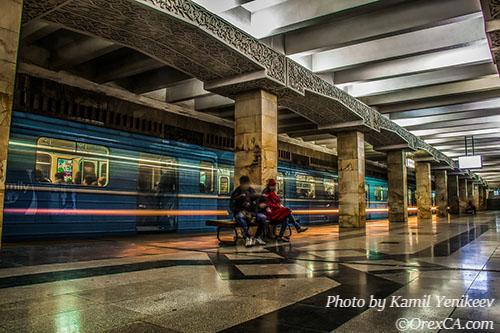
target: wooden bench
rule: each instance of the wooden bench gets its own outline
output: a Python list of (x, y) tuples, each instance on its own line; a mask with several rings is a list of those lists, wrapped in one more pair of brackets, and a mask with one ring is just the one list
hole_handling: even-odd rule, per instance
[[(236, 221), (228, 219), (223, 220), (206, 220), (206, 226), (212, 226), (217, 228), (217, 238), (220, 245), (236, 245), (239, 239), (243, 239), (243, 235), (240, 235), (241, 229)], [(277, 226), (281, 224), (276, 224), (270, 223), (270, 220), (266, 220), (266, 237), (268, 238), (275, 239)], [(232, 240), (221, 239), (220, 235), (221, 229), (231, 229), (235, 232)], [(291, 237), (292, 231), (290, 225), (287, 226), (288, 232), (286, 236)], [(255, 224), (251, 223), (249, 227), (252, 228), (256, 228)], [(298, 223), (301, 220), (296, 219)]]
[[(206, 222), (206, 226), (210, 226), (217, 227), (217, 239), (219, 240), (219, 244), (221, 245), (225, 244), (236, 245), (239, 238), (237, 227), (239, 225), (233, 220), (207, 220)], [(232, 229), (234, 232), (234, 236), (232, 241), (224, 240), (223, 241), (220, 237), (220, 233), (221, 229)]]

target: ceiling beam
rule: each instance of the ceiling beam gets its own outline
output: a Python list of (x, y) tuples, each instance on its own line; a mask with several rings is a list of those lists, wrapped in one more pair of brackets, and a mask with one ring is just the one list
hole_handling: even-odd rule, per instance
[(343, 70), (335, 71), (334, 79), (336, 84), (367, 81), (375, 79), (394, 77), (448, 68), (452, 68), (457, 66), (484, 63), (491, 63), (491, 53), (487, 41), (485, 40), (461, 48), (457, 48), (420, 55), (406, 57), (394, 60), (387, 60)]
[(252, 13), (251, 25), (245, 29), (257, 38), (262, 38), (276, 33), (281, 28), (293, 25), (301, 22), (313, 20), (313, 19), (334, 13), (344, 11), (348, 9), (365, 5), (375, 2), (374, 0), (316, 0), (312, 1), (294, 0), (288, 0)]
[[(414, 55), (454, 47), (463, 46), (476, 41), (484, 40), (485, 36), (484, 27), (484, 23), (480, 14), (473, 14), (473, 16), (469, 19), (429, 28), (357, 44), (318, 53), (312, 55), (312, 70), (315, 72), (326, 72), (354, 66), (362, 64), (384, 60), (393, 59), (404, 56)], [(459, 35), (457, 31), (461, 32)]]
[(234, 100), (231, 99), (226, 97), (214, 94), (209, 95), (201, 97), (195, 99), (194, 106), (195, 104), (195, 110), (201, 110), (218, 108), (232, 106), (234, 105)]
[(206, 96), (212, 94), (204, 89), (204, 83), (198, 79), (192, 78), (193, 79), (186, 80), (168, 88), (167, 91), (167, 102), (175, 102)]
[(21, 27), (21, 31), (20, 40), (22, 44), (30, 44), (35, 42), (55, 32), (60, 29), (60, 27), (36, 20), (34, 20)]
[[(465, 119), (466, 121), (465, 125), (469, 125), (474, 123), (478, 121), (485, 122), (495, 120), (495, 118), (498, 123), (500, 120), (500, 105), (496, 109), (476, 110), (445, 114), (440, 114), (432, 116), (428, 116), (415, 118), (397, 119), (392, 121), (401, 126), (410, 130), (413, 129), (423, 129), (426, 125), (431, 124), (431, 126), (436, 126), (436, 123), (443, 123), (441, 127), (446, 127), (446, 124), (452, 123), (456, 120), (461, 120)], [(489, 120), (481, 121), (480, 118), (488, 117)], [(491, 116), (498, 116), (494, 118)]]
[(97, 38), (85, 36), (70, 43), (52, 52), (50, 62), (50, 69), (57, 71), (73, 67), (82, 63), (92, 60), (101, 56), (112, 52), (122, 47), (117, 44)]
[(377, 110), (382, 113), (385, 114), (404, 111), (432, 108), (464, 103), (475, 102), (488, 99), (497, 98), (500, 96), (500, 88), (495, 89), (479, 92), (473, 92), (451, 95), (441, 96), (437, 96), (430, 98), (417, 100), (403, 101), (393, 104), (389, 104), (377, 106)]
[(405, 102), (430, 98), (435, 97), (441, 97), (447, 95), (457, 95), (465, 93), (481, 92), (491, 90), (496, 90), (500, 89), (500, 81), (497, 74), (476, 79), (458, 82), (442, 84), (434, 86), (406, 89), (392, 93), (361, 98), (362, 101), (369, 105), (380, 105)]
[(424, 73), (414, 74), (392, 78), (355, 83), (344, 84), (336, 85), (354, 97), (363, 97), (387, 93), (400, 90), (452, 82), (473, 79), (483, 76), (497, 74), (497, 70), (496, 65), (491, 62), (489, 63), (479, 64), (468, 66), (462, 66), (433, 71)]
[(435, 25), (441, 21), (481, 11), (480, 5), (476, 1), (462, 0), (427, 0), (407, 3), (401, 5), (391, 6), (380, 10), (358, 15), (344, 19), (292, 31), (285, 34), (285, 54), (302, 56), (330, 49), (340, 45), (351, 44), (355, 41), (366, 40), (379, 36), (387, 36), (394, 33), (422, 26)]
[(94, 80), (97, 83), (101, 84), (118, 80), (163, 67), (164, 64), (156, 60), (139, 53), (134, 53), (121, 59), (115, 60), (113, 62), (104, 64), (98, 66), (97, 74)]
[(474, 102), (457, 104), (443, 106), (430, 108), (420, 109), (408, 111), (390, 113), (390, 119), (394, 121), (399, 119), (414, 118), (446, 114), (469, 111), (478, 110), (492, 109), (496, 109), (500, 108), (500, 98), (493, 98)]
[(135, 93), (141, 94), (165, 88), (168, 88), (180, 82), (191, 78), (192, 77), (169, 66), (165, 66), (160, 68), (151, 70), (146, 72), (123, 79), (117, 82), (118, 84)]

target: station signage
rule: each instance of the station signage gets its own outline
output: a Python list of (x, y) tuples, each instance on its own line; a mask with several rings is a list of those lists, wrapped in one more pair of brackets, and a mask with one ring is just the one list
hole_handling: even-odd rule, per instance
[(463, 156), (459, 157), (458, 161), (459, 163), (459, 169), (480, 169), (483, 167), (482, 164), (482, 156), (480, 155), (469, 155), (467, 156)]
[(415, 168), (415, 161), (413, 159), (407, 158), (406, 159), (406, 166), (409, 168)]

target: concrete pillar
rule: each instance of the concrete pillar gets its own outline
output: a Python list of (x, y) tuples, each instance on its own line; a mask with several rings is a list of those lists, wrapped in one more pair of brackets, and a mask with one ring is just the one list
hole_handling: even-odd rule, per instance
[(448, 176), (448, 204), (450, 208), (449, 209), (450, 214), (459, 214), (460, 212), (459, 195), (459, 183), (458, 176), (456, 175), (450, 175), (452, 176)]
[(352, 131), (348, 132), (340, 132), (337, 137), (338, 165), (339, 197), (339, 226), (342, 228), (361, 228), (366, 226), (366, 219), (365, 176), (365, 161), (364, 138), (364, 133), (357, 131)]
[(465, 212), (467, 208), (468, 197), (467, 186), (467, 179), (459, 179), (459, 199), (460, 213), (465, 213)]
[(482, 185), (478, 185), (478, 199), (479, 203), (477, 207), (478, 210), (485, 210), (485, 187)]
[(474, 185), (472, 180), (467, 180), (467, 206), (469, 201), (473, 201), (471, 202), (474, 203)]
[(474, 206), (475, 204), (476, 210), (480, 210), (480, 197), (479, 188), (479, 184), (473, 184), (473, 190), (474, 192), (473, 201)]
[(417, 215), (418, 219), (431, 219), (432, 217), (431, 209), (432, 203), (432, 194), (431, 173), (431, 169), (430, 162), (416, 162), (416, 188), (417, 210)]
[(275, 179), (277, 175), (277, 162), (278, 158), (277, 145), (277, 97), (269, 92), (262, 90), (254, 90), (237, 95), (235, 99), (235, 138), (234, 171), (236, 184), (241, 176), (246, 175), (250, 177), (252, 184), (258, 189), (262, 186), (271, 178)]
[(487, 210), (487, 195), (488, 191), (486, 186), (482, 186), (482, 192), (481, 190), (482, 195), (481, 206), (482, 206), (482, 210)]
[(5, 192), (5, 179), (7, 163), (7, 157), (10, 128), (10, 123), (12, 111), (12, 104), (19, 39), (20, 27), (22, 11), (22, 0), (1, 0), (0, 3), (0, 248), (1, 246), (3, 219), (3, 212)]
[(387, 163), (388, 185), (388, 204), (389, 212), (388, 214), (390, 222), (408, 222), (407, 176), (407, 170), (405, 160), (405, 152), (401, 150), (396, 150), (387, 152)]
[(439, 170), (434, 172), (435, 178), (435, 191), (436, 197), (437, 215), (443, 217), (448, 217), (448, 187), (447, 182), (448, 184), (447, 171), (445, 170)]
[(490, 194), (488, 187), (485, 186), (484, 189), (484, 210), (488, 210), (488, 205), (487, 207), (489, 192)]

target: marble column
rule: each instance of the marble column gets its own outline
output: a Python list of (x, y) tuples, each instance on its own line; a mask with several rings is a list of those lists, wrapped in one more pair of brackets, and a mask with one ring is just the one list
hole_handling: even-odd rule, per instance
[(21, 17), (22, 13), (22, 0), (1, 0), (0, 3), (0, 248), (3, 222), (3, 211), (5, 192), (5, 180), (7, 161), (8, 144), (10, 131), (10, 123), (12, 111), (12, 104), (19, 39)]
[(388, 186), (388, 205), (389, 211), (388, 216), (390, 222), (408, 222), (407, 183), (407, 170), (405, 160), (405, 152), (401, 150), (387, 151), (387, 164)]
[(431, 173), (431, 169), (430, 162), (416, 162), (416, 188), (417, 210), (417, 215), (418, 219), (431, 219), (432, 217), (431, 209), (432, 203), (432, 194)]
[(479, 184), (473, 184), (473, 188), (474, 194), (473, 199), (473, 203), (475, 206), (477, 211), (481, 210), (480, 209), (480, 197), (479, 188)]
[(235, 184), (237, 184), (241, 176), (246, 175), (250, 177), (252, 185), (258, 190), (271, 178), (276, 179), (278, 154), (277, 147), (277, 98), (275, 95), (263, 90), (256, 90), (238, 94), (235, 99), (235, 135), (234, 166)]
[(436, 197), (437, 215), (443, 217), (448, 217), (448, 187), (447, 183), (448, 183), (447, 170), (438, 170), (434, 172), (435, 178), (435, 191)]
[(340, 132), (337, 136), (338, 166), (339, 196), (339, 226), (342, 228), (363, 228), (366, 224), (366, 219), (365, 176), (365, 161), (364, 138), (364, 133), (357, 131), (350, 131), (348, 132)]
[(486, 210), (488, 209), (488, 205), (487, 207), (489, 193), (490, 193), (488, 188), (485, 185), (484, 192), (484, 209)]
[(484, 185), (483, 192), (483, 209), (486, 210), (488, 209), (487, 204), (488, 197), (489, 191), (487, 187), (485, 186)]
[(485, 210), (485, 197), (484, 199), (485, 193), (485, 187), (482, 185), (478, 185), (478, 199), (479, 203), (477, 207), (478, 210)]
[(448, 204), (450, 208), (449, 210), (450, 214), (459, 214), (460, 212), (459, 195), (459, 183), (458, 176), (456, 175), (450, 175), (452, 176), (448, 176)]
[(467, 206), (468, 198), (467, 183), (467, 179), (461, 179), (460, 177), (459, 182), (459, 199), (460, 213), (465, 213)]
[(467, 180), (467, 206), (469, 201), (472, 201), (473, 205), (475, 200), (474, 197), (475, 197), (474, 190), (474, 185), (472, 180)]

